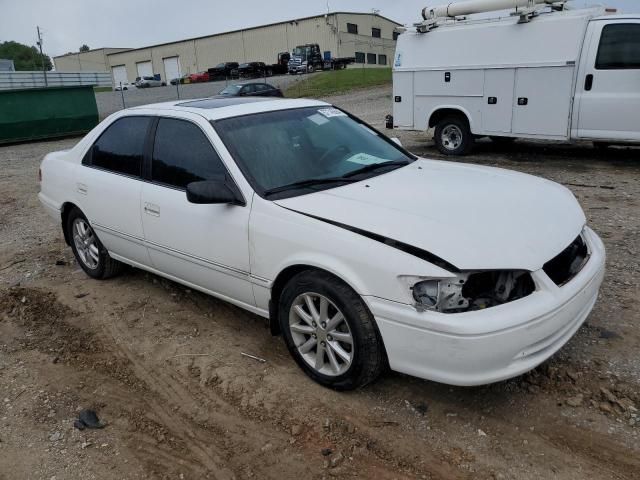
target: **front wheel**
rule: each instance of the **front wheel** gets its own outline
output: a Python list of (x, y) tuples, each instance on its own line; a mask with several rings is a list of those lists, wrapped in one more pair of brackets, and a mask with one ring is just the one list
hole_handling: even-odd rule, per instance
[(324, 272), (314, 271), (305, 271), (293, 277), (285, 287), (280, 298), (278, 312), (280, 325), (288, 350), (297, 363), (308, 376), (322, 385), (338, 390), (350, 390), (366, 385), (378, 377), (386, 364), (384, 348), (373, 317), (361, 297), (348, 286), (334, 277)]
[(474, 143), (474, 138), (471, 132), (467, 119), (457, 115), (445, 117), (436, 124), (434, 135), (434, 141), (439, 151), (446, 155), (464, 155), (469, 153)]
[(95, 233), (88, 220), (78, 208), (74, 208), (70, 213), (66, 221), (67, 237), (70, 239), (73, 252), (76, 259), (81, 268), (91, 277), (97, 279), (106, 279), (116, 275), (123, 269), (123, 264), (111, 258)]

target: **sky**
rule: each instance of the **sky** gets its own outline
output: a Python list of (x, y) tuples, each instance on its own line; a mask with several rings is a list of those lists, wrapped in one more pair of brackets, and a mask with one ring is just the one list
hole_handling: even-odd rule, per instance
[[(133, 0), (0, 0), (0, 41), (12, 40), (31, 45), (36, 44), (36, 26), (40, 26), (43, 33), (44, 52), (52, 57), (72, 51), (76, 52), (83, 43), (92, 48), (109, 47), (129, 47), (133, 48), (167, 42), (319, 14), (327, 12), (327, 0), (151, 0), (147, 1)], [(420, 11), (424, 6), (448, 3), (452, 0), (329, 0), (329, 10), (334, 11), (370, 12), (375, 8), (382, 15), (404, 24), (410, 25), (420, 20)], [(640, 0), (573, 0), (575, 5), (602, 3), (629, 13), (640, 12)]]

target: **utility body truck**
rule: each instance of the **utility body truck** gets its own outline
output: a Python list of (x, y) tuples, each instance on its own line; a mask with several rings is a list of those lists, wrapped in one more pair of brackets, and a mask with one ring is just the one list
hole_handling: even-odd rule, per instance
[[(441, 153), (452, 155), (466, 154), (477, 138), (487, 136), (498, 142), (521, 138), (570, 141), (588, 140), (599, 146), (640, 143), (640, 14), (622, 15), (604, 7), (569, 10), (564, 3), (547, 0), (472, 0), (422, 10), (424, 21), (398, 36), (393, 72), (393, 116), (387, 119), (387, 126), (398, 129), (423, 131), (435, 127), (434, 140)], [(514, 12), (500, 18), (466, 19), (466, 15), (516, 7)]]

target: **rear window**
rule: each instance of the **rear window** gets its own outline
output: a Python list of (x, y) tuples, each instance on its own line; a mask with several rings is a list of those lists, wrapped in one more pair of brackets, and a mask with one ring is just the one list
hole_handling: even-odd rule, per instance
[(119, 118), (105, 130), (94, 144), (83, 161), (84, 165), (89, 165), (120, 174), (131, 176), (140, 177), (141, 173), (145, 140), (149, 126), (151, 122), (151, 117), (132, 117)]
[(621, 24), (610, 24), (603, 27), (602, 31), (597, 55), (595, 68), (600, 70), (623, 69), (640, 69), (640, 24)]

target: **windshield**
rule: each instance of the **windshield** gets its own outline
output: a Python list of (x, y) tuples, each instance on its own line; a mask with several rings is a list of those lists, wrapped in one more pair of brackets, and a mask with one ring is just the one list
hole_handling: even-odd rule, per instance
[(310, 53), (310, 47), (295, 47), (293, 51), (293, 55), (299, 57), (300, 57), (304, 60), (306, 60)]
[[(241, 168), (258, 193), (263, 195), (277, 189), (279, 198), (301, 194), (314, 190), (330, 188), (384, 173), (391, 168), (397, 168), (412, 161), (412, 157), (393, 143), (370, 128), (337, 109), (329, 106), (323, 106), (261, 113), (215, 121), (214, 125)], [(306, 182), (301, 186), (292, 184)], [(314, 186), (306, 185), (311, 180)], [(356, 172), (363, 169), (362, 175)]]
[(239, 92), (242, 87), (242, 85), (229, 85), (218, 93), (221, 95), (235, 95)]
[(220, 63), (214, 68), (223, 68), (225, 67), (225, 63)]

